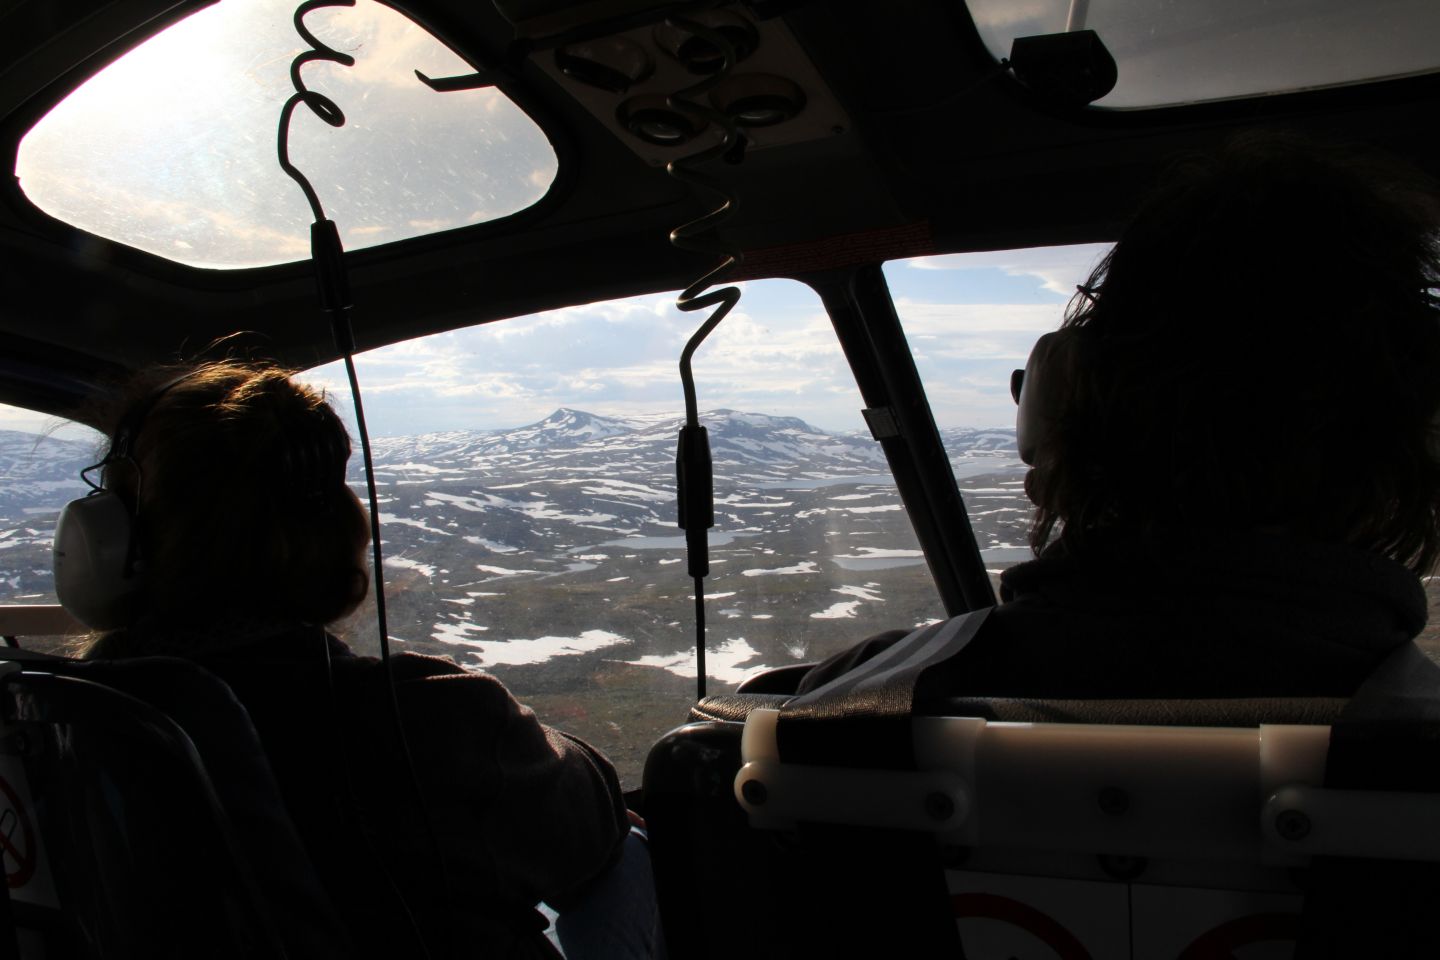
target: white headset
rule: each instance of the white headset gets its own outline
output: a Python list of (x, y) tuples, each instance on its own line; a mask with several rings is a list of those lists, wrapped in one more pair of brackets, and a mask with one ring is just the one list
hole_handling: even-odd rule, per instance
[(1011, 392), (1017, 404), (1016, 435), (1020, 457), (1028, 465), (1035, 466), (1040, 451), (1050, 445), (1057, 430), (1063, 394), (1068, 381), (1074, 338), (1072, 330), (1062, 330), (1042, 335), (1033, 347), (1024, 370), (1015, 370), (1011, 379)]
[(81, 471), (81, 478), (93, 488), (87, 496), (69, 502), (62, 510), (57, 521), (52, 557), (57, 597), (66, 611), (90, 628), (97, 630), (115, 629), (129, 623), (143, 580), (135, 533), (137, 504), (132, 506), (113, 491), (94, 484), (87, 474), (125, 460), (140, 470), (134, 459), (135, 443), (145, 419), (161, 397), (191, 374), (187, 373), (161, 385), (145, 401), (137, 405), (118, 426), (105, 458)]

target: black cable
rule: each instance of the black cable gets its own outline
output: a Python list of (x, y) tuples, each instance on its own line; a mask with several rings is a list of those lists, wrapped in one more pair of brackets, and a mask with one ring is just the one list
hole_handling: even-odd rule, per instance
[(679, 525), (686, 534), (687, 568), (695, 586), (697, 677), (697, 700), (706, 696), (704, 580), (709, 571), (707, 530), (714, 525), (713, 471), (706, 429), (699, 424), (692, 360), (695, 351), (738, 302), (742, 292), (735, 285), (705, 292), (740, 263), (744, 255), (713, 238), (718, 225), (735, 213), (738, 198), (728, 184), (693, 169), (697, 165), (723, 157), (743, 157), (743, 142), (735, 120), (700, 98), (724, 79), (737, 62), (733, 46), (722, 33), (683, 17), (669, 17), (666, 23), (712, 44), (724, 57), (720, 69), (666, 98), (669, 108), (697, 116), (703, 125), (714, 124), (723, 134), (715, 144), (668, 163), (665, 171), (678, 181), (720, 197), (722, 204), (702, 216), (673, 229), (668, 236), (671, 244), (682, 250), (721, 254), (722, 262), (687, 287), (677, 296), (676, 307), (684, 313), (716, 308), (688, 340), (678, 361), (685, 407), (685, 423), (680, 432), (677, 456), (677, 490)]
[[(334, 680), (333, 666), (328, 633), (322, 626), (319, 630), (323, 653), (329, 702), (330, 736), (340, 760), (338, 778), (343, 786), (345, 807), (339, 815), (345, 823), (347, 810), (356, 828), (364, 838), (371, 853), (378, 859), (378, 845), (359, 801), (343, 736), (339, 728), (339, 706)], [(381, 865), (381, 872), (392, 897), (399, 905), (404, 918), (425, 960), (431, 959), (423, 934), (411, 908), (391, 873)]]
[(293, 16), (293, 27), (311, 49), (302, 52), (293, 59), (290, 68), (290, 76), (295, 92), (282, 107), (278, 131), (278, 153), (280, 166), (302, 189), (311, 208), (314, 220), (320, 222), (326, 220), (321, 203), (316, 192), (306, 176), (290, 162), (288, 151), (289, 126), (294, 110), (302, 102), (318, 117), (332, 127), (344, 126), (345, 115), (334, 101), (320, 93), (306, 89), (300, 71), (306, 63), (320, 61), (334, 62), (345, 66), (354, 66), (354, 57), (335, 50), (316, 38), (303, 23), (304, 17), (313, 10), (325, 7), (354, 7), (356, 0), (307, 0), (297, 7)]
[[(277, 151), (280, 167), (301, 187), (315, 219), (311, 229), (312, 257), (316, 267), (317, 291), (322, 309), (329, 315), (336, 345), (344, 360), (355, 414), (366, 480), (381, 670), (385, 678), (389, 711), (409, 784), (415, 798), (441, 882), (448, 915), (454, 917), (447, 866), (423, 794), (404, 727), (391, 662), (385, 596), (379, 507), (372, 452), (353, 355), (356, 346), (350, 319), (351, 305), (341, 243), (336, 223), (326, 218), (319, 196), (305, 175), (288, 160), (288, 128), (296, 108), (302, 103), (330, 126), (339, 127), (345, 123), (344, 113), (330, 98), (305, 88), (300, 69), (307, 63), (326, 60), (351, 67), (355, 59), (326, 46), (302, 22), (307, 13), (323, 7), (354, 7), (356, 0), (307, 0), (296, 8), (293, 19), (296, 31), (312, 47), (293, 58), (289, 72), (295, 91), (281, 109), (277, 134)], [(396, 900), (410, 921), (422, 956), (432, 956), (402, 891), (377, 854), (376, 859)]]
[(375, 591), (376, 615), (380, 644), (380, 659), (388, 666), (390, 658), (385, 592), (383, 588), (383, 555), (377, 489), (374, 477), (373, 457), (363, 407), (358, 378), (352, 355), (346, 351), (343, 358), (353, 402), (366, 482), (371, 540), (372, 563), (375, 569), (376, 587)]
[(696, 651), (697, 687), (697, 702), (704, 699), (706, 695), (706, 689), (705, 636), (704, 577), (693, 577), (694, 589), (695, 619), (697, 635)]

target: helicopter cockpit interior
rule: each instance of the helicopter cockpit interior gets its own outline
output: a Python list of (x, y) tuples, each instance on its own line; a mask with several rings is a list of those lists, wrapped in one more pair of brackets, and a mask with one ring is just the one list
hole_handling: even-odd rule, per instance
[[(871, 903), (942, 905), (938, 933), (914, 947), (945, 954), (959, 917), (968, 955), (1197, 957), (1301, 940), (1287, 868), (1313, 855), (1440, 857), (1413, 834), (1436, 823), (1429, 803), (1397, 791), (1382, 811), (1328, 795), (1272, 796), (1323, 771), (1323, 734), (1344, 704), (1250, 705), (1225, 714), (1154, 702), (1108, 714), (1080, 706), (960, 704), (917, 735), (918, 753), (970, 758), (938, 779), (912, 771), (794, 774), (775, 745), (781, 676), (885, 629), (941, 623), (994, 606), (999, 572), (1027, 557), (1028, 502), (1008, 383), (1172, 160), (1257, 129), (1371, 146), (1440, 176), (1439, 8), (1425, 0), (1148, 3), (1143, 0), (701, 0), (397, 0), (390, 2), (15, 0), (0, 11), (0, 136), (14, 173), (0, 189), (0, 633), (42, 656), (71, 653), (83, 629), (58, 607), (50, 559), (60, 507), (85, 492), (78, 470), (95, 460), (97, 416), (128, 376), (153, 365), (228, 355), (272, 359), (330, 396), (358, 440), (348, 479), (360, 494), (370, 480), (389, 622), (370, 600), (337, 631), (354, 647), (439, 654), (498, 677), (545, 722), (583, 737), (611, 757), (627, 790), (650, 794), (663, 911), (678, 957), (747, 950), (807, 956), (762, 874), (803, 865), (813, 887), (794, 906), (820, 916), (852, 901), (832, 884), (831, 833), (878, 878), (914, 862), (865, 839), (872, 827), (941, 836), (949, 885), (894, 883)], [(1122, 840), (1085, 820), (1042, 832), (995, 806), (1063, 767), (1056, 793), (1138, 750), (1161, 771), (1100, 799), (1101, 815), (1120, 821), (1133, 793), (1152, 781), (1189, 823), (1258, 789), (1273, 831), (1225, 867), (1188, 872), (1165, 864), (1226, 845), (1236, 818), (1179, 840), (1144, 821)], [(956, 886), (1015, 864), (975, 855), (984, 828), (1008, 850), (1027, 835), (1060, 858), (1020, 857), (1054, 883), (1033, 896), (1020, 886)], [(1319, 823), (1389, 818), (1394, 830), (1333, 841), (1285, 836), (1300, 808)], [(710, 874), (763, 919), (742, 936), (711, 896), (674, 893)], [(1134, 920), (1136, 889), (1189, 917), (1184, 938)], [(919, 824), (887, 809), (825, 813), (834, 798), (914, 796)], [(14, 903), (30, 841), (0, 820)], [(1199, 896), (1174, 907), (1165, 891), (1211, 885), (1254, 897)], [(363, 465), (348, 362), (368, 417)], [(1100, 843), (1113, 860), (1071, 869), (1084, 844)], [(1159, 712), (1171, 733), (1125, 741)], [(244, 870), (230, 878), (241, 901), (261, 899)], [(814, 819), (827, 826), (794, 844), (786, 830)], [(1133, 883), (1156, 841), (1154, 885)], [(275, 827), (274, 855), (294, 858), (292, 837)], [(1125, 923), (1099, 922), (1121, 890)], [(981, 767), (996, 791), (968, 792)], [(1434, 626), (1416, 642), (1440, 658)]]

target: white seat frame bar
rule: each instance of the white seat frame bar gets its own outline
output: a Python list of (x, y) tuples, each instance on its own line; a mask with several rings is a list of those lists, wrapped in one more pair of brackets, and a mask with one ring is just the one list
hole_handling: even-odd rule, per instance
[(937, 833), (942, 842), (966, 846), (1260, 863), (1279, 866), (1303, 865), (1316, 855), (1440, 861), (1440, 795), (1323, 788), (1329, 726), (1269, 725), (1247, 728), (993, 722), (978, 718), (915, 717), (912, 722), (918, 771), (805, 766), (781, 762), (776, 742), (777, 709), (752, 710), (742, 737), (742, 767), (734, 781), (734, 794), (757, 829), (786, 829), (803, 820)]

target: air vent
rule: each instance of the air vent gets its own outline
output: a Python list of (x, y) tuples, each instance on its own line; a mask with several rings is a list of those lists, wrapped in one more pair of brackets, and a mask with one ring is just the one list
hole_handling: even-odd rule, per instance
[[(712, 75), (723, 63), (717, 47), (707, 40), (674, 24), (649, 22), (613, 34), (560, 47), (554, 55), (538, 54), (535, 61), (635, 153), (656, 167), (720, 140), (720, 131), (692, 113), (673, 108), (666, 98)], [(715, 88), (699, 96), (702, 102), (733, 117), (744, 130), (748, 152), (825, 139), (846, 133), (850, 121), (782, 19), (750, 20), (742, 7), (723, 7), (693, 14), (696, 21), (724, 36), (735, 48), (737, 62)]]
[(567, 77), (574, 81), (611, 93), (625, 93), (631, 87), (648, 79), (654, 70), (654, 62), (649, 52), (640, 43), (625, 37), (606, 37), (562, 46), (555, 51), (555, 66)]
[[(657, 45), (690, 73), (698, 75), (712, 75), (723, 67), (724, 55), (720, 48), (710, 40), (683, 28), (666, 23), (655, 29), (654, 38)], [(737, 64), (742, 63), (756, 51), (759, 41), (757, 27), (743, 16), (731, 10), (709, 10), (687, 17), (722, 36), (731, 45)]]

